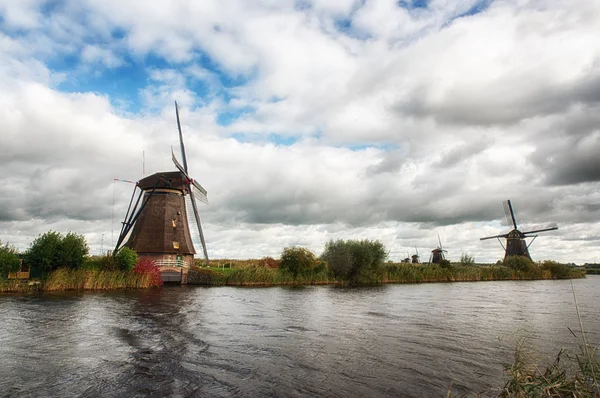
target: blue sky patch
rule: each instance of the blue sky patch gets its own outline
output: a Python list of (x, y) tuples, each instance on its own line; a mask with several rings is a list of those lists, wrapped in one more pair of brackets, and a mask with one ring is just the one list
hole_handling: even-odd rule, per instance
[(407, 9), (411, 9), (428, 8), (428, 6), (429, 0), (399, 0), (397, 3), (399, 7)]
[(454, 19), (475, 15), (480, 13), (484, 11), (489, 7), (493, 0), (482, 0), (480, 1), (479, 1), (474, 5), (467, 11), (455, 17)]

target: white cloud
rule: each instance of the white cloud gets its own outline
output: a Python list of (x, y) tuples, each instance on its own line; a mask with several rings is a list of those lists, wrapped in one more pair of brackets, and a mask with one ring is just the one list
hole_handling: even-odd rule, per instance
[[(534, 257), (583, 262), (600, 255), (600, 248), (593, 238), (599, 236), (598, 177), (594, 155), (599, 145), (597, 121), (600, 80), (600, 47), (595, 36), (600, 10), (596, 2), (494, 2), (483, 13), (457, 18), (474, 7), (475, 1), (431, 1), (426, 9), (404, 10), (391, 1), (306, 2), (301, 8), (294, 2), (107, 2), (67, 2), (41, 18), (40, 2), (0, 3), (4, 34), (0, 32), (0, 168), (6, 188), (0, 196), (0, 230), (9, 231), (2, 238), (25, 248), (33, 237), (50, 229), (70, 229), (86, 234), (96, 252), (123, 215), (132, 187), (113, 184), (113, 178), (138, 179), (141, 175), (141, 153), (146, 152), (146, 173), (171, 169), (170, 146), (177, 146), (173, 101), (179, 101), (191, 172), (209, 191), (210, 205), (201, 209), (211, 256), (228, 257), (276, 256), (284, 245), (304, 245), (318, 252), (329, 238), (381, 238), (396, 260), (417, 245), (424, 254), (436, 245), (438, 231), (454, 260), (467, 251), (483, 262), (495, 260), (503, 254), (492, 242), (479, 242), (479, 237), (506, 231), (496, 220), (504, 218), (500, 200), (512, 198), (526, 226), (558, 221), (561, 229), (536, 240), (531, 252)], [(139, 65), (146, 62), (147, 86), (139, 91), (139, 111), (127, 113), (113, 105), (121, 99), (103, 93), (62, 93), (60, 83), (91, 74), (102, 77), (106, 67), (117, 72), (130, 61)], [(51, 65), (62, 58), (76, 57), (77, 63), (57, 74)], [(217, 124), (220, 112), (243, 113), (227, 127)], [(277, 136), (296, 136), (294, 145), (277, 145)], [(250, 141), (243, 143), (229, 137), (240, 132)], [(156, 65), (147, 60), (161, 58)]]

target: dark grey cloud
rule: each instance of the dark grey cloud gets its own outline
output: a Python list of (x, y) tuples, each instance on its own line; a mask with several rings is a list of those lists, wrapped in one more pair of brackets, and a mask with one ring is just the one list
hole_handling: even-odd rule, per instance
[(544, 178), (544, 182), (549, 185), (571, 185), (589, 182), (600, 182), (600, 125), (595, 125), (593, 130), (586, 133), (579, 131), (575, 134), (569, 136), (570, 130), (560, 130), (546, 142), (540, 142), (537, 149), (531, 156), (531, 160), (537, 167)]
[(575, 105), (593, 105), (600, 102), (600, 67), (597, 67), (573, 82), (564, 82), (538, 81), (533, 85), (532, 79), (538, 80), (535, 75), (529, 76), (508, 75), (503, 78), (492, 80), (477, 86), (454, 86), (446, 91), (441, 100), (432, 100), (433, 83), (424, 83), (396, 103), (393, 109), (401, 115), (407, 117), (432, 118), (441, 123), (463, 125), (491, 126), (495, 125), (504, 126), (514, 124), (530, 118), (560, 113)]

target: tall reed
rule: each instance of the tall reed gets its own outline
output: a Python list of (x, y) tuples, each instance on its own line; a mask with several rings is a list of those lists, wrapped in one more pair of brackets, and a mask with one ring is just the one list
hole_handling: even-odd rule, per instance
[(103, 290), (129, 288), (144, 288), (152, 286), (149, 274), (140, 274), (128, 271), (108, 271), (93, 269), (86, 269), (72, 270), (61, 268), (51, 273), (45, 281), (43, 287), (43, 291), (82, 290)]
[[(598, 380), (600, 373), (600, 359), (595, 348), (588, 344), (574, 288), (571, 284), (581, 335), (581, 341), (579, 342), (580, 354), (573, 356), (569, 356), (564, 348), (560, 350), (553, 362), (544, 368), (538, 367), (535, 363), (535, 354), (524, 346), (524, 340), (518, 340), (513, 364), (505, 365), (505, 371), (509, 378), (499, 396), (504, 397), (589, 397), (600, 398), (600, 384)], [(569, 329), (573, 335), (577, 338), (576, 333)]]

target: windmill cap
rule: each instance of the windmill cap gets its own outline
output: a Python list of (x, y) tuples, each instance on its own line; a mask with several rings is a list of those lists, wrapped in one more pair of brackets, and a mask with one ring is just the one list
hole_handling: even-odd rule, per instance
[(138, 186), (143, 190), (151, 190), (155, 188), (160, 189), (174, 189), (179, 190), (183, 192), (187, 185), (185, 176), (179, 171), (171, 171), (169, 172), (159, 172), (146, 177), (138, 181)]

